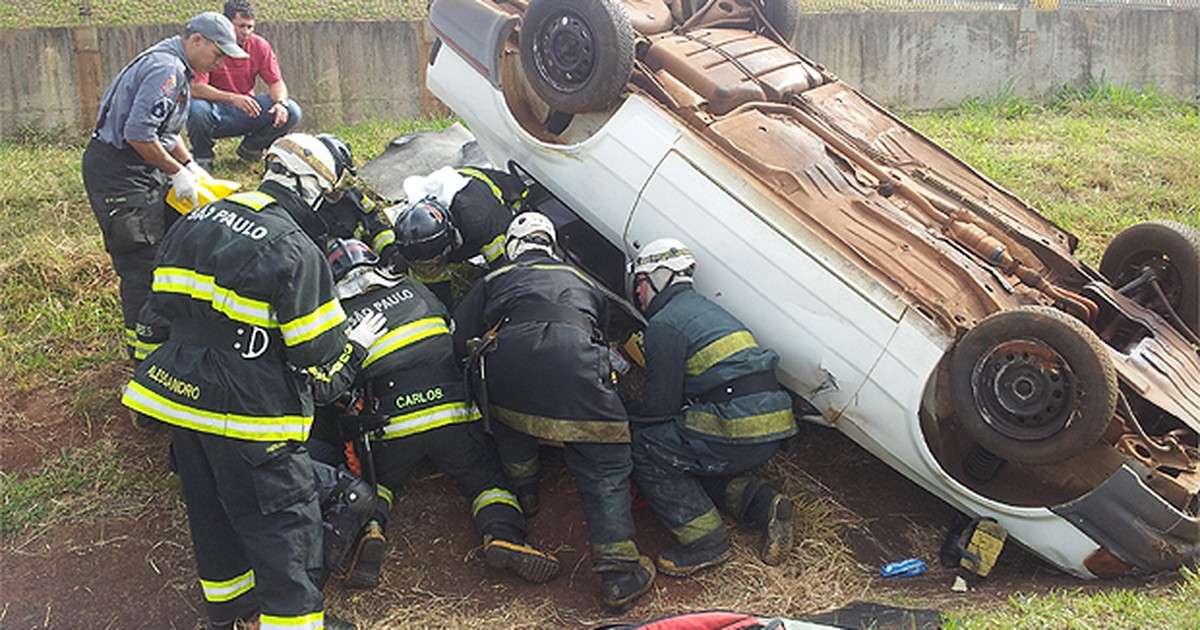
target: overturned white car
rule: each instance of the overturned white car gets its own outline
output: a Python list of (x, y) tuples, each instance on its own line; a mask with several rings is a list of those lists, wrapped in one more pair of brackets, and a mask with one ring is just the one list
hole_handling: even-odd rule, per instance
[(429, 88), (467, 122), (488, 157), (534, 179), (628, 256), (649, 240), (669, 235), (689, 243), (701, 265), (696, 288), (734, 313), (783, 358), (778, 379), (821, 411), (813, 420), (834, 426), (912, 480), (966, 513), (996, 518), (1019, 543), (1074, 575), (1093, 577), (1177, 567), (1200, 559), (1200, 361), (1195, 331), (1200, 320), (1200, 234), (1185, 225), (1164, 222), (1136, 225), (1114, 239), (1097, 272), (1073, 257), (1075, 238), (787, 45), (781, 34), (795, 19), (787, 0), (433, 0), (429, 20), (438, 37), (427, 71)]

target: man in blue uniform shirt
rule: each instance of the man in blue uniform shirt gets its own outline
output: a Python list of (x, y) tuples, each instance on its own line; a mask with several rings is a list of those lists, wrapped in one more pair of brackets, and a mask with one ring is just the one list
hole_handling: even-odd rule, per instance
[(82, 167), (84, 185), (114, 267), (120, 279), (120, 291), (128, 355), (136, 361), (145, 357), (145, 348), (138, 345), (134, 329), (139, 311), (150, 293), (152, 271), (158, 243), (177, 215), (164, 202), (169, 179), (179, 197), (197, 202), (196, 178), (204, 174), (180, 139), (188, 111), (191, 78), (195, 72), (207, 72), (222, 65), (226, 57), (243, 58), (247, 54), (237, 45), (232, 23), (216, 12), (205, 12), (189, 20), (184, 35), (168, 38), (142, 52), (116, 76), (102, 100), (93, 136), (84, 153)]

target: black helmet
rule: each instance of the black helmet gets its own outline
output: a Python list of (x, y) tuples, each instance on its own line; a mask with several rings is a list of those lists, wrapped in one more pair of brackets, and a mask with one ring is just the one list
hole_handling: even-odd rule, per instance
[(377, 266), (380, 258), (364, 243), (358, 240), (337, 238), (330, 242), (327, 249), (327, 260), (333, 274), (335, 282), (340, 282), (353, 269), (366, 266), (373, 267)]
[(431, 196), (414, 203), (397, 217), (394, 228), (402, 255), (410, 261), (428, 261), (447, 254), (455, 240), (454, 230), (449, 211), (442, 203)]
[(354, 183), (357, 175), (352, 152), (349, 145), (339, 137), (333, 134), (323, 133), (316, 136), (329, 150), (334, 159), (336, 180), (335, 185), (335, 190), (345, 190), (351, 187)]

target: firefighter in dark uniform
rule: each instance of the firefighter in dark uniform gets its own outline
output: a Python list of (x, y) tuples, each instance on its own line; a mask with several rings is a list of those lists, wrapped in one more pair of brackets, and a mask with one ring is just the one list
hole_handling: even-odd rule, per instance
[(679, 544), (656, 558), (660, 572), (679, 577), (724, 562), (730, 549), (718, 507), (742, 523), (757, 527), (762, 535), (761, 559), (768, 564), (782, 563), (791, 547), (793, 506), (789, 498), (761, 479), (743, 474), (770, 459), (797, 430), (789, 396), (774, 380), (778, 354), (759, 346), (745, 326), (727, 311), (698, 293), (692, 283), (696, 259), (680, 241), (667, 238), (650, 242), (639, 251), (632, 268), (636, 304), (649, 319), (644, 334), (645, 375), (642, 414), (658, 423), (635, 422), (632, 440), (633, 477), (641, 494), (672, 532)]
[(265, 178), (257, 191), (239, 193), (195, 210), (178, 220), (162, 241), (151, 294), (138, 325), (141, 340), (155, 347), (135, 372), (122, 400), (126, 406), (171, 425), (172, 446), (187, 508), (198, 572), (212, 628), (232, 628), (235, 621), (259, 614), (261, 629), (338, 627), (323, 614), (321, 518), (313, 466), (303, 446), (313, 419), (312, 379), (327, 381), (361, 362), (381, 330), (348, 329), (325, 257), (316, 242), (322, 227), (314, 212), (323, 194), (333, 191), (333, 161), (326, 147), (311, 135), (290, 133), (267, 149)]
[(605, 605), (620, 612), (653, 586), (654, 564), (639, 553), (635, 543), (629, 486), (631, 467), (628, 420), (617, 391), (603, 330), (608, 318), (607, 301), (592, 279), (554, 256), (555, 228), (548, 218), (536, 212), (518, 214), (507, 231), (506, 254), (512, 262), (491, 272), (474, 285), (456, 311), (455, 346), (460, 358), (474, 351), (473, 361), (482, 360), (490, 424), (505, 473), (525, 503), (535, 502), (538, 471), (538, 439), (562, 441), (565, 461), (572, 474), (581, 498), (589, 532), (589, 547), (594, 570), (602, 575), (602, 599)]
[(406, 180), (404, 189), (414, 191), (409, 197), (416, 201), (396, 217), (395, 231), (401, 250), (414, 277), (426, 285), (448, 306), (453, 304), (450, 265), (462, 263), (478, 256), (482, 258), (486, 269), (494, 268), (504, 254), (505, 232), (514, 215), (520, 208), (526, 189), (520, 178), (507, 172), (477, 167), (455, 169), (446, 168), (420, 179), (425, 185)]
[[(374, 521), (368, 523), (347, 572), (347, 587), (372, 588), (378, 584), (387, 517), (393, 492), (404, 486), (411, 471), (426, 457), (455, 480), (470, 505), (476, 528), (484, 539), (483, 552), (487, 565), (509, 570), (532, 582), (544, 582), (556, 577), (560, 566), (556, 558), (526, 545), (526, 519), (503, 474), (493, 444), (484, 433), (478, 409), (470, 402), (454, 353), (449, 311), (426, 287), (406, 276), (397, 276), (378, 269), (379, 258), (361, 241), (334, 239), (327, 256), (337, 284), (337, 293), (352, 323), (376, 313), (386, 318), (386, 332), (371, 348), (355, 383), (380, 404), (374, 412), (388, 417), (388, 423), (370, 448), (381, 502)], [(320, 421), (315, 428), (310, 450), (314, 457), (333, 465), (341, 463), (343, 451), (336, 428)]]
[(333, 154), (336, 165), (336, 176), (335, 193), (327, 198), (318, 213), (327, 226), (327, 235), (331, 242), (336, 238), (357, 240), (368, 244), (371, 248), (387, 266), (393, 266), (398, 250), (394, 231), (390, 223), (381, 216), (381, 210), (374, 200), (369, 197), (358, 183), (354, 158), (350, 147), (344, 140), (333, 134), (323, 133), (316, 136)]
[(184, 35), (171, 37), (142, 52), (119, 73), (103, 96), (93, 136), (84, 152), (82, 167), (83, 182), (119, 281), (128, 356), (135, 361), (144, 358), (148, 350), (138, 344), (135, 329), (138, 315), (151, 290), (151, 278), (158, 243), (178, 215), (164, 203), (169, 179), (179, 197), (197, 203), (196, 179), (206, 173), (194, 161), (180, 137), (189, 107), (191, 77), (197, 72), (209, 72), (222, 64), (226, 56), (243, 59), (248, 56), (237, 44), (233, 28), (227, 17), (208, 11), (189, 20)]

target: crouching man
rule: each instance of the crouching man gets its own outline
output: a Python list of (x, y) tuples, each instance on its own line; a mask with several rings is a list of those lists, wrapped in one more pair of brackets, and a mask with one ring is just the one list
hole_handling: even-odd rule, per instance
[(773, 351), (759, 347), (746, 327), (726, 310), (699, 294), (692, 285), (696, 261), (684, 243), (666, 237), (643, 246), (632, 266), (635, 301), (649, 321), (644, 333), (645, 376), (642, 414), (664, 422), (633, 422), (632, 453), (636, 486), (679, 543), (657, 557), (658, 570), (670, 576), (684, 576), (726, 561), (730, 548), (718, 506), (738, 521), (758, 528), (762, 536), (761, 559), (768, 564), (782, 563), (791, 547), (793, 506), (790, 499), (762, 480), (743, 474), (770, 459), (797, 430), (789, 395), (780, 388), (773, 375), (779, 358)]
[[(455, 359), (448, 310), (428, 289), (408, 276), (394, 276), (379, 269), (380, 258), (359, 240), (334, 239), (326, 255), (336, 282), (336, 292), (352, 324), (378, 315), (386, 319), (385, 334), (371, 345), (353, 386), (379, 402), (374, 412), (387, 418), (378, 439), (371, 438), (370, 455), (380, 501), (373, 519), (366, 524), (348, 565), (346, 585), (351, 588), (373, 588), (378, 584), (384, 553), (386, 524), (392, 493), (403, 486), (412, 470), (426, 457), (457, 482), (460, 492), (469, 501), (476, 527), (483, 538), (483, 556), (490, 567), (506, 569), (533, 583), (547, 582), (559, 572), (559, 560), (526, 544), (526, 521), (514, 493), (508, 487), (493, 445), (484, 433), (478, 409), (470, 403)], [(342, 435), (331, 422), (318, 422), (309, 443), (313, 458), (336, 466), (342, 459)]]

